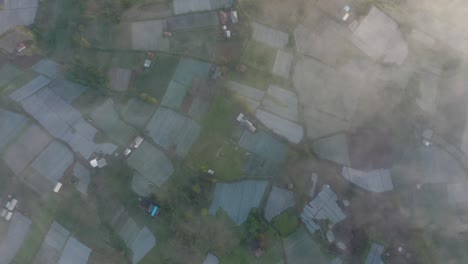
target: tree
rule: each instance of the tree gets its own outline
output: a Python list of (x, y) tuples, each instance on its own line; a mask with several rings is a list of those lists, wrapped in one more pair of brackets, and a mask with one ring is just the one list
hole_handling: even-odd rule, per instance
[(65, 74), (67, 78), (75, 82), (83, 84), (96, 89), (104, 88), (106, 83), (106, 79), (104, 75), (100, 69), (95, 64), (87, 62), (77, 57), (75, 60), (66, 66)]

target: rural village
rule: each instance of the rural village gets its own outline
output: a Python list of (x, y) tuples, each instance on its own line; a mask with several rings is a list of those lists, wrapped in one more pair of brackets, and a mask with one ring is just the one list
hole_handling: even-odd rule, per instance
[(223, 264), (295, 264), (468, 263), (468, 116), (467, 18), (468, 5), (460, 0), (440, 1), (330, 0), (23, 0), (0, 0), (0, 264), (98, 264), (102, 263)]

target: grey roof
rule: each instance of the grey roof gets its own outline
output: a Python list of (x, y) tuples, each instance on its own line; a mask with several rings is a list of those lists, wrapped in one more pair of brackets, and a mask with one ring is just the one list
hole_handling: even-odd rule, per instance
[(46, 77), (40, 76), (18, 89), (10, 95), (11, 98), (20, 103), (24, 110), (35, 118), (51, 135), (64, 141), (75, 151), (79, 153), (87, 160), (93, 152), (102, 152), (106, 154), (111, 154), (117, 148), (115, 145), (107, 143), (97, 144), (93, 141), (98, 130), (84, 120), (80, 112), (75, 109), (66, 101), (59, 96), (48, 87), (43, 87), (50, 81)]
[(381, 256), (383, 252), (384, 248), (383, 246), (376, 243), (372, 243), (371, 247), (366, 259), (365, 264), (383, 264), (383, 261), (381, 260)]
[(90, 255), (92, 250), (80, 242), (75, 238), (73, 236), (68, 239), (68, 240), (63, 251), (61, 256), (57, 263), (58, 264), (86, 264)]
[(262, 181), (246, 180), (241, 182), (231, 183), (217, 183), (215, 188), (213, 200), (210, 207), (209, 213), (214, 216), (221, 207), (231, 218), (237, 225), (244, 223), (252, 209), (258, 207), (262, 199), (268, 183), (267, 181)]
[(304, 208), (301, 214), (301, 220), (305, 223), (307, 227), (314, 231), (318, 229), (316, 224), (313, 220), (328, 220), (335, 224), (340, 222), (346, 218), (346, 216), (337, 203), (338, 197), (331, 189), (328, 185), (324, 185), (321, 192), (317, 196), (317, 197), (307, 204)]
[(0, 150), (3, 150), (14, 138), (18, 136), (19, 132), (27, 125), (28, 119), (23, 115), (17, 113), (4, 110), (0, 108)]
[(200, 125), (191, 119), (172, 110), (162, 107), (160, 107), (152, 117), (147, 126), (148, 134), (154, 141), (154, 142), (168, 150), (175, 150), (175, 152), (178, 156), (183, 157), (188, 153), (192, 145), (198, 137), (201, 129)]
[(64, 145), (56, 141), (54, 141), (48, 145), (46, 149), (32, 162), (31, 167), (44, 176), (54, 184), (60, 180), (64, 173), (67, 168), (73, 163), (74, 157), (72, 152)]
[(47, 59), (42, 59), (34, 65), (32, 67), (33, 70), (52, 79), (54, 79), (59, 76), (60, 72), (60, 65), (57, 63), (51, 60)]
[(283, 137), (287, 140), (292, 143), (297, 144), (303, 139), (304, 134), (304, 130), (302, 126), (298, 124), (278, 116), (262, 110), (257, 109), (255, 113), (255, 117), (266, 127), (279, 136)]
[(210, 253), (209, 253), (202, 264), (219, 264), (219, 259), (215, 256)]
[(132, 263), (136, 264), (137, 263), (156, 245), (156, 239), (149, 229), (146, 226), (141, 229), (132, 243), (130, 247), (133, 253), (132, 259)]
[(20, 102), (33, 94), (38, 91), (43, 87), (47, 85), (50, 81), (47, 77), (40, 75), (39, 76), (32, 80), (9, 95), (10, 98), (17, 102)]
[(288, 149), (286, 145), (263, 131), (259, 131), (255, 133), (252, 133), (246, 130), (245, 130), (239, 140), (239, 146), (265, 159), (279, 163), (285, 161), (287, 155)]
[(51, 225), (49, 230), (44, 239), (41, 247), (33, 262), (35, 264), (44, 264), (57, 263), (60, 257), (70, 233), (70, 232), (58, 223), (54, 221)]
[(142, 176), (146, 178), (148, 181), (157, 186), (160, 187), (166, 182), (173, 173), (174, 169), (171, 162), (164, 153), (155, 147), (151, 143), (144, 141), (138, 149), (134, 150), (134, 154), (133, 152), (128, 159), (128, 164), (134, 169)]
[(56, 94), (68, 103), (71, 103), (76, 99), (88, 89), (86, 86), (69, 81), (62, 77), (59, 77), (54, 80), (50, 83), (49, 88)]
[(74, 164), (73, 171), (73, 176), (74, 176), (78, 179), (78, 183), (76, 185), (76, 189), (83, 194), (87, 194), (88, 187), (91, 179), (91, 174), (88, 168), (84, 166), (81, 162), (77, 162)]
[(187, 30), (196, 28), (200, 28), (217, 26), (219, 23), (218, 15), (217, 12), (205, 12), (201, 13), (195, 13), (178, 16), (172, 16), (167, 19), (167, 24), (168, 30), (172, 32), (180, 30)]
[(23, 132), (19, 136), (18, 140), (13, 144), (9, 146), (4, 155), (3, 158), (9, 168), (17, 175), (18, 175), (29, 165), (32, 160), (36, 158), (49, 143), (51, 139), (49, 135), (39, 127), (36, 125), (32, 124)]
[(285, 48), (289, 40), (289, 35), (286, 33), (269, 27), (258, 23), (252, 22), (252, 38), (256, 41), (263, 43), (270, 46), (274, 48), (280, 49)]
[(362, 171), (343, 166), (342, 171), (342, 176), (349, 181), (369, 191), (376, 192), (383, 192), (393, 190), (393, 185), (391, 175), (389, 169), (380, 169), (369, 171)]
[(273, 186), (268, 198), (264, 211), (265, 218), (270, 222), (274, 217), (278, 215), (285, 210), (295, 205), (294, 195), (291, 191)]
[(0, 264), (10, 264), (23, 243), (24, 240), (29, 231), (31, 223), (31, 220), (17, 211), (15, 211), (13, 215), (6, 234), (2, 238), (0, 244)]
[(329, 160), (341, 165), (345, 165), (350, 166), (350, 161), (348, 149), (348, 143), (346, 134), (342, 133), (318, 139), (314, 141), (312, 147), (314, 152), (322, 159)]

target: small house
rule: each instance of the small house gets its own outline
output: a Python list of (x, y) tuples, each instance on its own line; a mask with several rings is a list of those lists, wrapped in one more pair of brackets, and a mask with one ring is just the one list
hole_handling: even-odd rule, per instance
[(237, 11), (234, 10), (230, 12), (230, 15), (231, 21), (234, 25), (235, 24), (239, 22), (238, 20), (238, 16)]

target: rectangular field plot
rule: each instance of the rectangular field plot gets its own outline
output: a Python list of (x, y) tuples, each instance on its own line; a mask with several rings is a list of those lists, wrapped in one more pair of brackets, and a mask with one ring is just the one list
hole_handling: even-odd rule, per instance
[(266, 44), (260, 42), (254, 41), (250, 41), (245, 45), (243, 54), (241, 60), (246, 64), (256, 69), (268, 72), (272, 71), (275, 61), (277, 50), (273, 48)]
[(217, 12), (206, 12), (202, 13), (195, 13), (178, 16), (172, 16), (167, 19), (167, 26), (169, 31), (188, 30), (197, 28), (212, 27), (217, 26), (219, 23), (218, 15)]
[(172, 174), (174, 170), (171, 161), (167, 158), (163, 152), (158, 149), (148, 142), (143, 142), (141, 146), (130, 156), (128, 160), (128, 164), (137, 171), (144, 177), (152, 183), (160, 187)]
[(39, 127), (36, 125), (31, 125), (20, 135), (17, 141), (8, 148), (3, 157), (8, 167), (18, 176), (29, 164), (49, 143), (51, 139), (49, 135)]
[(217, 183), (215, 188), (214, 197), (209, 210), (210, 215), (215, 215), (220, 208), (226, 212), (237, 225), (240, 225), (245, 222), (251, 209), (258, 207), (262, 199), (268, 183), (267, 181), (261, 181), (247, 180), (242, 182), (230, 183)]
[(1, 263), (7, 264), (12, 263), (13, 259), (23, 243), (24, 240), (29, 231), (31, 224), (31, 220), (17, 211), (16, 211), (12, 218), (6, 234), (2, 238), (0, 244), (0, 249)]
[(239, 146), (261, 157), (278, 163), (283, 162), (286, 158), (288, 150), (286, 145), (265, 132), (261, 131), (254, 133), (245, 130), (242, 135), (239, 141)]
[(3, 150), (18, 134), (26, 125), (28, 121), (26, 117), (20, 114), (0, 109), (0, 150)]
[(53, 222), (45, 238), (39, 251), (34, 260), (34, 264), (44, 264), (57, 263), (61, 255), (62, 251), (69, 236), (71, 233), (62, 226), (55, 222)]
[(134, 126), (139, 129), (143, 129), (146, 125), (149, 120), (156, 110), (156, 106), (142, 101), (135, 98), (131, 98), (125, 105), (122, 109), (122, 116), (124, 121)]
[(168, 150), (173, 151), (179, 156), (183, 157), (187, 154), (195, 140), (198, 138), (201, 128), (199, 124), (189, 118), (171, 110), (166, 108), (160, 107), (150, 121), (147, 126), (148, 133), (154, 141), (154, 142)]
[(120, 119), (118, 113), (115, 108), (114, 103), (112, 99), (108, 99), (100, 106), (95, 109), (91, 115), (92, 118), (97, 126), (103, 130), (110, 138), (117, 142), (121, 145), (127, 145), (130, 141), (136, 134), (135, 130)]
[(276, 49), (280, 49), (285, 48), (289, 40), (289, 37), (287, 33), (277, 30), (271, 28), (261, 24), (257, 23), (253, 22), (255, 23), (252, 23), (252, 28), (253, 30), (252, 37), (255, 41), (263, 43), (271, 47)]

